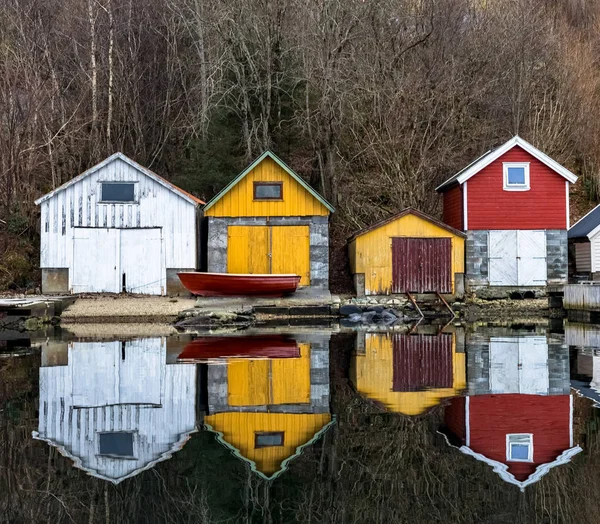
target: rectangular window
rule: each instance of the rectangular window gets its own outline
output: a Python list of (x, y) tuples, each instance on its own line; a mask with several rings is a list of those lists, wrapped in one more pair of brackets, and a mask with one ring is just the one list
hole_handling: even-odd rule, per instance
[(99, 434), (99, 455), (125, 458), (134, 458), (133, 447), (133, 432), (104, 432)]
[(255, 432), (255, 448), (272, 447), (279, 446), (283, 446), (284, 440), (284, 432)]
[(530, 182), (529, 163), (503, 163), (504, 190), (511, 191), (524, 191), (530, 189)]
[(522, 462), (533, 462), (533, 434), (507, 434), (507, 461)]
[(135, 198), (134, 183), (101, 182), (101, 202), (117, 202), (122, 203), (131, 202), (135, 202)]
[(282, 190), (283, 182), (254, 182), (254, 200), (283, 200)]

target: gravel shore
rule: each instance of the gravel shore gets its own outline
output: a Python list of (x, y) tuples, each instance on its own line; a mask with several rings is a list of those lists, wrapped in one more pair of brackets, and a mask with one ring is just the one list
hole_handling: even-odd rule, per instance
[(181, 311), (195, 307), (195, 298), (143, 297), (100, 296), (100, 297), (79, 298), (61, 314), (61, 324), (89, 322), (154, 322), (159, 323), (164, 322), (169, 323), (175, 320)]

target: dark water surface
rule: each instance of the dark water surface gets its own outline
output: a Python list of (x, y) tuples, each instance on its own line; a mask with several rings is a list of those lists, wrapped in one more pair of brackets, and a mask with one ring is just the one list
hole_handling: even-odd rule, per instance
[(253, 331), (216, 336), (145, 336), (97, 337), (60, 331), (32, 342), (15, 340), (0, 344), (0, 522), (191, 522), (455, 522), (459, 523), (566, 522), (600, 522), (600, 450), (598, 438), (600, 387), (600, 329), (583, 324), (496, 326), (471, 324), (466, 326), (422, 326), (403, 332), (350, 332), (305, 328)]

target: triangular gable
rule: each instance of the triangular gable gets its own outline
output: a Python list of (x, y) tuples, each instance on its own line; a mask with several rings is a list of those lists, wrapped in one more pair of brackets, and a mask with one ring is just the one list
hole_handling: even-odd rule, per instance
[(206, 204), (204, 208), (205, 211), (209, 209), (214, 205), (227, 193), (234, 187), (249, 173), (266, 158), (269, 157), (275, 162), (290, 176), (297, 182), (316, 199), (331, 212), (335, 211), (334, 207), (315, 190), (273, 153), (270, 151), (266, 151), (252, 163), (230, 183)]
[(50, 192), (35, 201), (36, 206), (40, 204), (56, 195), (56, 194), (73, 185), (101, 169), (107, 166), (115, 160), (121, 160), (167, 189), (173, 192), (194, 205), (201, 205), (205, 202), (194, 196), (166, 180), (155, 173), (132, 160), (121, 152), (117, 152), (110, 156), (108, 158)]
[(349, 238), (348, 242), (352, 241), (358, 237), (377, 229), (405, 216), (411, 214), (429, 222), (449, 232), (462, 238), (466, 238), (466, 234), (444, 223), (439, 220), (416, 209), (408, 207), (396, 214), (380, 221), (357, 232), (353, 236)]
[(472, 163), (436, 188), (436, 191), (441, 192), (456, 184), (462, 184), (475, 175), (484, 168), (499, 158), (515, 146), (519, 146), (534, 157), (571, 183), (575, 183), (578, 177), (574, 174), (559, 164), (544, 153), (517, 135), (510, 140), (496, 149), (489, 151)]
[(304, 449), (312, 445), (320, 439), (336, 422), (336, 417), (334, 414), (328, 423), (323, 426), (306, 442), (296, 447), (293, 453), (282, 461), (278, 470), (269, 475), (260, 470), (255, 461), (243, 455), (237, 447), (231, 443), (227, 441), (223, 433), (206, 422), (204, 422), (204, 428), (214, 433), (220, 443), (229, 449), (235, 456), (249, 464), (251, 470), (259, 476), (267, 480), (272, 480), (280, 475), (287, 470), (289, 463), (301, 454)]

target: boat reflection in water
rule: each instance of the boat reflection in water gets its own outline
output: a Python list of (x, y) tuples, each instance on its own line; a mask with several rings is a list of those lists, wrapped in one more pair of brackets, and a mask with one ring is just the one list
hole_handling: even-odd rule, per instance
[(484, 334), (473, 333), (467, 336), (468, 372), (469, 381), (467, 396), (452, 399), (445, 412), (445, 433), (451, 443), (459, 447), (460, 451), (488, 464), (505, 481), (516, 485), (522, 489), (537, 481), (551, 469), (567, 462), (583, 449), (573, 443), (573, 397), (570, 392), (568, 348), (561, 339), (553, 340), (551, 335), (517, 334), (508, 330), (497, 329), (496, 333), (487, 329)]
[[(204, 419), (206, 429), (216, 433), (220, 442), (230, 448), (234, 454), (248, 463), (251, 469), (263, 478), (271, 479), (283, 472), (291, 460), (300, 454), (305, 447), (312, 444), (325, 432), (332, 422), (329, 406), (329, 336), (325, 334), (296, 337), (298, 355), (292, 358), (246, 359), (234, 358), (227, 361), (208, 365), (207, 414)], [(246, 337), (237, 337), (241, 348), (245, 343)]]
[(355, 355), (352, 360), (350, 374), (351, 380), (358, 391), (364, 396), (382, 405), (388, 410), (408, 415), (418, 415), (437, 405), (444, 399), (458, 396), (466, 386), (464, 336), (461, 331), (438, 332), (438, 328), (430, 326), (420, 330), (416, 334), (394, 333), (370, 333), (358, 332)]
[(40, 370), (40, 398), (38, 430), (33, 437), (45, 441), (73, 460), (75, 466), (94, 476), (116, 484), (154, 466), (182, 448), (196, 428), (195, 400), (196, 396), (196, 366), (187, 364), (167, 364), (165, 337), (159, 337), (122, 341), (94, 342), (72, 342), (63, 350), (45, 349), (42, 355), (42, 366)]

